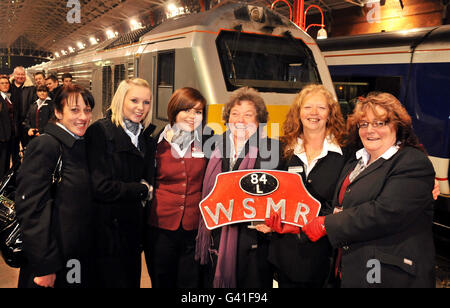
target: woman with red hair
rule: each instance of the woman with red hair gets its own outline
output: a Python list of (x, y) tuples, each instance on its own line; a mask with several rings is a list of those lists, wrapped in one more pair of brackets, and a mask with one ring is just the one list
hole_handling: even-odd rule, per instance
[(405, 109), (395, 97), (387, 93), (369, 93), (368, 97), (360, 99), (347, 123), (350, 139), (364, 145), (345, 166), (338, 181), (333, 203), (337, 213), (317, 217), (301, 230), (313, 241), (317, 241), (326, 235), (333, 247), (340, 248), (337, 261), (341, 275), (342, 287), (433, 287), (435, 283), (434, 272), (434, 248), (432, 232), (433, 200), (430, 192), (433, 188), (435, 174), (431, 163), (413, 131), (410, 117)]

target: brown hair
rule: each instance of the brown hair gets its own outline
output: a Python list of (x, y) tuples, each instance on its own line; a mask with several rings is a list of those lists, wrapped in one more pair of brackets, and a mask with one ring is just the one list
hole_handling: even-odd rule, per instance
[(303, 126), (300, 119), (300, 112), (304, 102), (307, 97), (314, 94), (322, 94), (327, 100), (329, 111), (329, 117), (327, 123), (327, 130), (326, 135), (332, 135), (334, 138), (334, 142), (341, 146), (345, 146), (345, 123), (340, 108), (339, 104), (330, 92), (322, 85), (317, 84), (313, 84), (305, 87), (300, 91), (294, 100), (286, 117), (286, 120), (283, 125), (283, 129), (284, 135), (280, 139), (284, 145), (283, 152), (283, 157), (289, 158), (293, 155), (295, 146), (297, 143), (297, 138), (301, 136), (303, 132)]
[[(379, 92), (371, 92), (365, 97), (360, 97), (352, 114), (348, 117), (347, 124), (347, 128), (350, 142), (356, 143), (360, 142), (359, 135), (359, 131), (357, 125), (366, 114), (369, 109), (373, 112), (373, 114), (383, 120), (393, 124), (396, 131), (396, 140), (401, 148), (405, 146), (411, 146), (425, 152), (425, 150), (419, 141), (413, 130), (411, 118), (406, 110), (397, 98), (391, 94)], [(382, 116), (376, 109), (377, 105), (387, 112)]]
[[(0, 79), (6, 79), (8, 82), (9, 84), (9, 80), (8, 76), (4, 75), (0, 75)], [(2, 111), (2, 105), (4, 104), (0, 104), (0, 111)]]
[[(81, 87), (77, 85), (70, 85), (63, 88), (60, 92), (55, 99), (54, 104), (54, 109), (59, 112), (63, 114), (64, 105), (66, 105), (72, 100), (76, 101), (80, 94), (86, 105), (94, 109), (95, 103), (94, 99), (92, 95), (88, 90)], [(56, 117), (53, 113), (51, 120), (56, 121)]]
[(259, 123), (267, 123), (268, 119), (268, 113), (266, 105), (263, 99), (260, 95), (258, 91), (252, 88), (247, 87), (243, 87), (234, 91), (231, 96), (229, 100), (224, 107), (222, 118), (228, 124), (231, 109), (237, 104), (239, 104), (243, 101), (250, 101), (254, 104), (257, 114), (256, 116)]
[(1, 74), (0, 77), (0, 79), (7, 79), (9, 83), (9, 79), (7, 75)]
[(169, 101), (168, 106), (167, 112), (169, 121), (172, 126), (176, 121), (176, 117), (180, 111), (185, 111), (194, 107), (198, 102), (202, 105), (203, 114), (203, 125), (205, 122), (206, 115), (205, 117), (206, 100), (200, 92), (196, 89), (189, 87), (185, 87), (177, 90), (173, 93)]
[(41, 85), (36, 88), (36, 92), (41, 92), (39, 91), (46, 92), (48, 93), (49, 91), (47, 87), (48, 86), (42, 85)]

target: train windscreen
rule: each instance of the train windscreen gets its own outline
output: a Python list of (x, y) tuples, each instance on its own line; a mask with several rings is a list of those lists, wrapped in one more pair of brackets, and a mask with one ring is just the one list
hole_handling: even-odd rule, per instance
[(286, 37), (252, 34), (235, 31), (221, 31), (216, 42), (222, 68), (228, 91), (232, 91), (240, 87), (247, 86), (255, 88), (262, 92), (297, 93), (304, 85), (312, 83), (321, 83), (320, 76), (313, 55), (311, 51), (302, 40), (290, 37)]

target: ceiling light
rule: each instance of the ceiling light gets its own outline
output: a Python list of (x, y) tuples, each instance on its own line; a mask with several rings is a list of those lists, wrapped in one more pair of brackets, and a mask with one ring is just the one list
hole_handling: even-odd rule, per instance
[(131, 19), (129, 23), (130, 23), (131, 32), (132, 31), (137, 30), (141, 28), (143, 28), (141, 23), (134, 19)]
[(94, 37), (90, 37), (89, 40), (91, 45), (94, 45), (98, 43), (98, 39), (97, 39)]
[(114, 32), (110, 29), (109, 28), (106, 32), (106, 35), (108, 39), (111, 39), (115, 37), (116, 36)]
[(77, 46), (80, 50), (85, 48), (85, 44), (81, 42), (77, 42)]
[(323, 28), (322, 28), (318, 31), (317, 35), (317, 39), (327, 39), (327, 31)]
[(184, 7), (178, 7), (174, 4), (173, 3), (169, 3), (167, 6), (168, 13), (167, 11), (166, 15), (168, 19), (169, 18), (177, 16), (181, 14), (184, 14)]

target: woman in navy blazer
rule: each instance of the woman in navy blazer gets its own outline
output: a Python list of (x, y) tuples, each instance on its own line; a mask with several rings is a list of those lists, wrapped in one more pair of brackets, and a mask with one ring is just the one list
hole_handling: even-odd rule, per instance
[(433, 199), (430, 192), (433, 188), (435, 174), (431, 164), (413, 131), (410, 116), (395, 97), (387, 93), (371, 93), (365, 98), (361, 98), (347, 122), (350, 138), (362, 143), (364, 147), (356, 153), (356, 157), (347, 163), (341, 174), (334, 197), (335, 214), (317, 217), (301, 230), (314, 242), (326, 235), (333, 247), (340, 248), (337, 261), (343, 287), (433, 287), (435, 283), (434, 272), (434, 247), (432, 233)]

